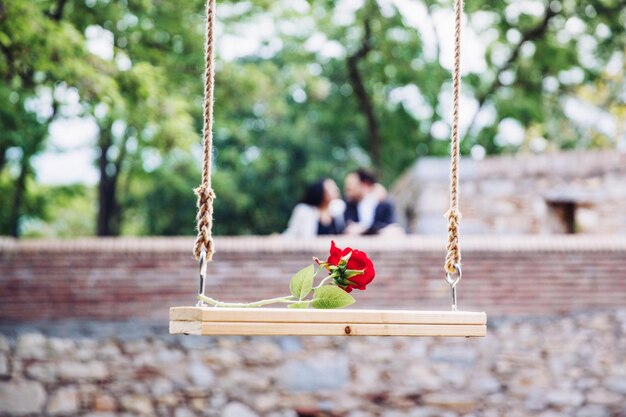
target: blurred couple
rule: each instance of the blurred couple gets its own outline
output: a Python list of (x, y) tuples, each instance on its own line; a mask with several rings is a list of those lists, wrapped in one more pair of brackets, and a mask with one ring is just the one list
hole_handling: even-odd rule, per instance
[(404, 234), (404, 230), (395, 223), (395, 211), (393, 203), (387, 199), (387, 190), (377, 182), (376, 177), (365, 169), (359, 169), (348, 174), (344, 181), (344, 189), (345, 201), (341, 199), (340, 191), (336, 183), (331, 178), (323, 178), (308, 186), (300, 202), (295, 206), (284, 235), (290, 237), (309, 238), (321, 235), (366, 235), (389, 234)]

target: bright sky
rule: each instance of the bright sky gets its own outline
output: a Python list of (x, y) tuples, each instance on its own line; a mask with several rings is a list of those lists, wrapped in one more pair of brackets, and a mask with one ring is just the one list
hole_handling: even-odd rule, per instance
[[(77, 92), (61, 88), (54, 92), (63, 103), (63, 116), (52, 124), (47, 149), (34, 162), (39, 182), (51, 184), (83, 183), (96, 184), (99, 178), (94, 163), (95, 158), (94, 143), (97, 136), (97, 127), (93, 118), (81, 118)], [(281, 48), (281, 42), (276, 36), (278, 32), (291, 33), (304, 30), (309, 31), (314, 25), (306, 15), (310, 5), (304, 0), (288, 0), (285, 4), (304, 15), (304, 19), (296, 24), (288, 22), (276, 22), (268, 16), (258, 16), (256, 22), (241, 24), (227, 30), (222, 25), (218, 26), (218, 53), (221, 59), (230, 60), (252, 54), (269, 57)], [(442, 9), (434, 13), (431, 20), (423, 3), (412, 0), (378, 0), (382, 13), (389, 13), (392, 6), (397, 6), (409, 26), (415, 27), (421, 33), (427, 59), (436, 59), (437, 44), (440, 49), (440, 59), (443, 66), (451, 70), (453, 59), (453, 14), (451, 10)], [(493, 22), (492, 14), (478, 12), (473, 15), (471, 22), (465, 22), (462, 44), (462, 74), (481, 73), (486, 69), (485, 55), (486, 47), (493, 39), (494, 31), (489, 29)], [(107, 60), (115, 59), (118, 66), (123, 69), (132, 65), (126, 56), (114, 56), (112, 33), (100, 27), (92, 26), (86, 29), (87, 48), (91, 53)], [(614, 133), (617, 124), (611, 116), (592, 106), (579, 106), (578, 100), (570, 99), (565, 102), (565, 113), (582, 125), (602, 124), (607, 134)], [(432, 110), (420, 95), (418, 83), (394, 89), (389, 95), (390, 104), (402, 103), (417, 118), (428, 118)], [(304, 46), (308, 50), (318, 52), (321, 58), (339, 57), (345, 54), (343, 46), (319, 34), (311, 37)], [(444, 89), (439, 98), (444, 120), (433, 125), (430, 133), (442, 141), (448, 138), (451, 118), (452, 89)], [(505, 19), (514, 22), (522, 12), (539, 16), (544, 12), (543, 0), (515, 0), (506, 8)], [(521, 143), (525, 133), (523, 127), (515, 119), (505, 119), (499, 124), (497, 140), (513, 145)], [(337, 0), (333, 22), (339, 25), (349, 25), (354, 21), (354, 12), (362, 6), (363, 0)], [(463, 95), (461, 102), (461, 130), (466, 130), (477, 109), (477, 103), (473, 98)], [(51, 91), (41, 91), (39, 100), (30, 104), (38, 113), (43, 114), (51, 101)], [(477, 118), (477, 127), (493, 123), (496, 111), (486, 105)], [(231, 11), (222, 6), (221, 13), (236, 13), (247, 7), (246, 1), (231, 6)], [(580, 31), (580, 19), (566, 22), (568, 31), (575, 34)], [(472, 152), (473, 157), (482, 158), (485, 150), (477, 149)], [(579, 74), (574, 71), (563, 76), (575, 81)], [(503, 49), (500, 59), (507, 59), (509, 51)], [(513, 42), (520, 32), (514, 31), (509, 34)]]

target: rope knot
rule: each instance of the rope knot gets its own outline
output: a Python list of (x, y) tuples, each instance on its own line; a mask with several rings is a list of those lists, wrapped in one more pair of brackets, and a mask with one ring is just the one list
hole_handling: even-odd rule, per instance
[(216, 196), (212, 188), (205, 184), (202, 184), (194, 190), (195, 194), (198, 196), (197, 205), (198, 209), (197, 220), (197, 231), (198, 233), (194, 248), (194, 255), (196, 259), (199, 259), (203, 249), (206, 251), (206, 260), (211, 262), (214, 251), (214, 243), (212, 237), (213, 207), (213, 202)]
[(446, 247), (447, 251), (445, 263), (445, 270), (450, 273), (455, 273), (456, 271), (455, 264), (461, 265), (461, 255), (459, 243), (459, 230), (458, 230), (461, 213), (455, 209), (451, 209), (444, 215), (448, 220), (448, 241)]
[(201, 207), (203, 204), (212, 203), (215, 198), (215, 194), (212, 188), (204, 184), (199, 185), (193, 192), (198, 196), (198, 207)]
[(462, 216), (460, 212), (456, 209), (449, 209), (444, 215), (444, 217), (448, 219), (449, 223), (452, 222), (456, 223), (458, 225), (459, 222)]

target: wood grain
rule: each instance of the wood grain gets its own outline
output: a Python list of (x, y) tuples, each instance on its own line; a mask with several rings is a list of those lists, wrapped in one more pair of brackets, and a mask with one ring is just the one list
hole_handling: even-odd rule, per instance
[(486, 335), (486, 325), (459, 325), (397, 324), (379, 324), (361, 323), (355, 324), (323, 323), (280, 323), (212, 322), (170, 321), (170, 334), (217, 335), (242, 335), (259, 336), (263, 335), (278, 336), (312, 336), (316, 335), (325, 336), (440, 336), (463, 337), (482, 337)]
[(425, 311), (395, 310), (362, 310), (344, 309), (326, 310), (304, 309), (266, 308), (226, 308), (204, 307), (171, 307), (170, 312), (170, 320), (179, 321), (228, 322), (324, 323), (336, 323), (349, 324), (353, 323), (416, 324), (471, 324), (482, 325), (486, 324), (486, 314), (482, 312)]
[(486, 313), (479, 312), (376, 310), (320, 310), (310, 309), (296, 310), (264, 308), (252, 309), (200, 307), (172, 307), (170, 311), (170, 334), (218, 335), (286, 335), (303, 336), (318, 335), (341, 336), (436, 336), (481, 337), (486, 335)]

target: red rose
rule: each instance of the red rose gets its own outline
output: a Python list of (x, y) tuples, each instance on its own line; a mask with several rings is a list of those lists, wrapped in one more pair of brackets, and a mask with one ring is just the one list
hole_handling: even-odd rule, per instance
[(365, 290), (367, 285), (372, 282), (375, 276), (375, 270), (372, 262), (365, 252), (350, 248), (341, 249), (337, 247), (334, 241), (331, 242), (330, 254), (327, 260), (327, 264), (335, 282), (339, 286), (347, 292), (351, 292), (355, 288), (361, 290)]

